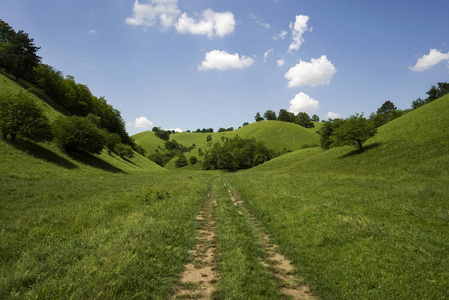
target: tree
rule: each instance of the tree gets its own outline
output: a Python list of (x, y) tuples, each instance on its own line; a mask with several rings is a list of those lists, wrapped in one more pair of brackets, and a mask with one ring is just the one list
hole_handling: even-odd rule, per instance
[(277, 119), (276, 114), (273, 110), (267, 110), (264, 114), (264, 118), (267, 120), (275, 120)]
[(308, 114), (304, 112), (300, 112), (296, 115), (295, 122), (295, 123), (306, 128), (314, 128), (315, 126), (313, 122), (311, 120)]
[(422, 106), (435, 100), (436, 99), (441, 97), (449, 93), (449, 83), (445, 82), (439, 82), (437, 83), (438, 87), (434, 85), (432, 85), (430, 89), (425, 93), (429, 96), (425, 99), (423, 99), (419, 98), (412, 102), (412, 109), (416, 109)]
[(6, 68), (16, 79), (16, 82), (19, 78), (30, 79), (32, 74), (35, 67), (37, 67), (41, 59), (36, 53), (41, 48), (35, 46), (33, 38), (29, 38), (28, 34), (23, 31), (20, 31), (15, 34), (11, 36), (9, 41), (3, 48), (3, 57), (2, 61)]
[(182, 155), (179, 155), (177, 160), (175, 162), (175, 166), (178, 168), (185, 166), (189, 165), (188, 164), (188, 161), (185, 155), (184, 154), (180, 154)]
[(287, 122), (292, 122), (292, 124), (295, 120), (295, 116), (292, 112), (288, 112), (288, 111), (284, 109), (280, 109), (277, 120)]
[(311, 118), (311, 120), (315, 122), (319, 122), (320, 120), (320, 119), (318, 115), (314, 114)]
[(130, 145), (126, 145), (122, 143), (120, 143), (116, 145), (115, 150), (118, 155), (122, 158), (128, 158), (130, 159), (134, 157), (134, 153), (133, 149)]
[(198, 161), (197, 157), (195, 156), (191, 156), (189, 159), (190, 166), (191, 165), (193, 165), (197, 163)]
[(375, 126), (378, 127), (387, 123), (395, 118), (400, 116), (401, 115), (397, 113), (397, 107), (390, 101), (388, 100), (384, 102), (380, 108), (378, 108), (377, 112), (370, 115), (369, 119), (374, 122)]
[(98, 128), (85, 117), (73, 116), (69, 117), (60, 117), (53, 122), (53, 127), (56, 143), (63, 149), (69, 152), (85, 152), (99, 154), (104, 147), (105, 143), (103, 135)]
[(330, 148), (333, 142), (332, 138), (331, 138), (333, 134), (335, 129), (342, 123), (342, 119), (333, 119), (335, 120), (330, 120), (324, 123), (321, 127), (318, 133), (320, 136), (320, 140), (321, 148), (326, 149), (326, 150)]
[(363, 112), (361, 115), (357, 114), (351, 116), (343, 121), (334, 131), (332, 137), (335, 142), (339, 145), (355, 145), (359, 147), (360, 151), (363, 151), (363, 143), (371, 137), (375, 135), (377, 131), (374, 122), (370, 121), (363, 117)]
[(170, 137), (170, 132), (165, 130), (159, 130), (155, 132), (156, 137), (157, 137), (165, 141), (168, 141)]
[(255, 116), (255, 121), (258, 122), (264, 120), (261, 116), (259, 112), (257, 112)]
[(212, 136), (210, 135), (208, 135), (206, 139), (207, 142), (212, 141)]
[(34, 141), (50, 141), (53, 137), (51, 127), (48, 119), (44, 112), (29, 95), (22, 92), (16, 95), (1, 94), (0, 99), (0, 129), (2, 132), (4, 139), (9, 135), (12, 141), (15, 141), (17, 134)]

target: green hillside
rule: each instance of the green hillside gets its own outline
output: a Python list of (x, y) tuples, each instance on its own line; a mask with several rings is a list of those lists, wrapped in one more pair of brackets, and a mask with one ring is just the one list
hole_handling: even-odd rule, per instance
[[(195, 145), (195, 149), (185, 154), (187, 158), (194, 156), (198, 157), (198, 149), (201, 148), (203, 152), (212, 144), (207, 143), (206, 139), (209, 134), (212, 138), (212, 143), (219, 141), (223, 138), (229, 138), (238, 135), (243, 138), (254, 138), (258, 141), (263, 141), (267, 147), (276, 151), (281, 152), (292, 151), (307, 147), (314, 147), (319, 145), (319, 136), (316, 132), (316, 129), (307, 129), (292, 123), (277, 121), (260, 121), (243, 127), (231, 132), (197, 133), (185, 132), (172, 134), (170, 138), (185, 146)], [(156, 137), (153, 132), (146, 131), (135, 135), (134, 134), (133, 138), (137, 144), (143, 147), (149, 154), (160, 146), (164, 148), (164, 142)], [(173, 159), (164, 166), (168, 169), (176, 169), (175, 164), (175, 159)], [(186, 167), (188, 169), (201, 169), (200, 164)]]
[(429, 299), (446, 298), (449, 290), (449, 258), (446, 253), (449, 248), (449, 200), (449, 110), (449, 94), (379, 128), (377, 135), (366, 142), (365, 151), (361, 153), (353, 147), (334, 148), (326, 151), (317, 148), (301, 150), (281, 156), (253, 169), (229, 175), (226, 181), (240, 192), (244, 201), (279, 244), (281, 251), (292, 260), (306, 281), (313, 285), (322, 299)]

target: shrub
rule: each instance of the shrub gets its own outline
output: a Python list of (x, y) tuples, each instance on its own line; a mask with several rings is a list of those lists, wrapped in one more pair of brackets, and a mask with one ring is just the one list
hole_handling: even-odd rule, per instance
[(195, 156), (193, 156), (189, 158), (189, 161), (190, 165), (193, 165), (197, 163), (198, 161), (197, 157)]
[(180, 154), (182, 155), (179, 155), (177, 160), (175, 162), (175, 166), (178, 168), (183, 167), (189, 164), (188, 163), (186, 156), (184, 154)]
[(84, 117), (73, 116), (71, 117), (61, 117), (55, 120), (53, 124), (53, 130), (56, 141), (59, 147), (69, 152), (84, 152), (100, 154), (105, 145), (105, 141), (103, 136), (99, 129), (87, 119)]
[(122, 143), (118, 143), (115, 147), (115, 151), (120, 157), (125, 158), (132, 158), (134, 157), (134, 153), (133, 149), (130, 145), (126, 145)]
[(48, 119), (44, 112), (27, 93), (20, 93), (14, 96), (6, 94), (0, 96), (0, 129), (5, 139), (9, 134), (13, 142), (18, 134), (33, 141), (46, 141), (51, 140), (53, 136), (50, 124)]

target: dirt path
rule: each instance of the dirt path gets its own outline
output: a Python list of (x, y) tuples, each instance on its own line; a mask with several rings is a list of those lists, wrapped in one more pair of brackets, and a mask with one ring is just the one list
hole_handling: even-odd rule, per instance
[(294, 268), (290, 261), (279, 252), (278, 246), (271, 241), (269, 235), (265, 233), (263, 229), (253, 215), (244, 206), (240, 196), (236, 192), (231, 190), (224, 181), (224, 184), (228, 191), (230, 197), (236, 207), (240, 213), (247, 216), (251, 221), (258, 235), (258, 237), (267, 255), (267, 259), (262, 262), (278, 281), (279, 285), (281, 288), (281, 293), (293, 299), (316, 299), (311, 293), (308, 287), (304, 284), (302, 280), (295, 275)]
[(198, 233), (199, 241), (195, 249), (192, 253), (193, 258), (193, 262), (187, 265), (182, 275), (180, 280), (174, 289), (174, 294), (170, 299), (212, 299), (212, 295), (216, 288), (218, 281), (218, 276), (215, 265), (215, 258), (217, 249), (217, 245), (215, 229), (215, 224), (213, 218), (213, 211), (216, 203), (209, 193), (202, 210), (197, 218), (199, 229)]

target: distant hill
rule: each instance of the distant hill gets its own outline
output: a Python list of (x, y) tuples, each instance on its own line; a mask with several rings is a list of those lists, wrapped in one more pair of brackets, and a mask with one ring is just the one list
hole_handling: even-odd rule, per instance
[[(296, 124), (278, 121), (260, 121), (248, 125), (234, 131), (207, 133), (195, 133), (189, 132), (177, 133), (170, 135), (170, 138), (187, 147), (195, 144), (195, 148), (190, 153), (186, 153), (187, 158), (194, 156), (198, 156), (198, 148), (204, 152), (209, 147), (206, 140), (209, 135), (212, 137), (212, 143), (238, 135), (243, 138), (254, 138), (258, 141), (263, 141), (267, 147), (279, 152), (287, 152), (310, 147), (314, 147), (319, 145), (319, 136), (316, 132), (316, 128), (308, 129)], [(159, 147), (164, 148), (164, 142), (156, 137), (152, 131), (146, 131), (132, 136), (137, 145), (142, 146), (149, 153), (153, 152)], [(175, 169), (174, 160), (171, 160), (165, 167), (168, 169)], [(199, 164), (192, 169), (200, 169)]]
[(339, 147), (324, 151), (318, 148), (301, 150), (274, 159), (252, 170), (256, 171), (290, 172), (288, 171), (304, 172), (355, 173), (359, 172), (364, 174), (390, 172), (400, 173), (419, 170), (433, 176), (444, 173), (448, 174), (449, 156), (449, 95), (446, 95), (378, 128), (378, 133), (364, 144), (366, 150), (361, 154), (355, 147)]
[[(101, 155), (69, 155), (52, 143), (42, 143), (36, 144), (20, 139), (14, 143), (0, 138), (0, 152), (2, 155), (0, 162), (0, 170), (8, 170), (8, 173), (27, 174), (34, 174), (37, 178), (43, 174), (52, 174), (56, 176), (62, 172), (74, 172), (74, 170), (82, 170), (82, 172), (100, 172), (129, 173), (147, 171), (164, 171), (164, 169), (155, 164), (148, 159), (136, 153), (134, 157), (129, 160), (125, 160), (116, 155), (108, 155), (105, 149)], [(4, 75), (0, 73), (0, 93), (11, 93), (16, 94), (20, 92), (29, 93), (39, 106), (43, 108), (50, 120), (53, 120), (62, 114), (43, 100), (31, 93), (15, 82)]]

